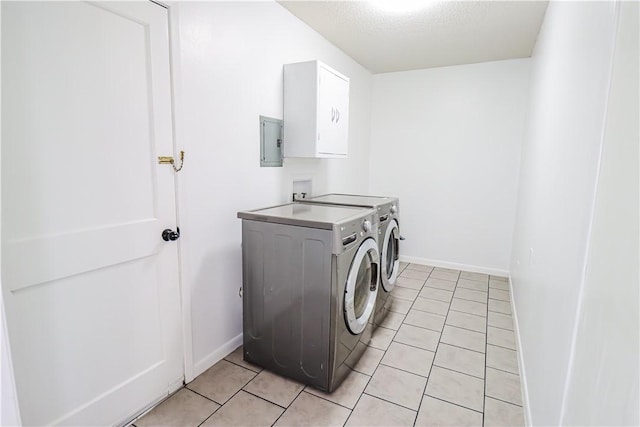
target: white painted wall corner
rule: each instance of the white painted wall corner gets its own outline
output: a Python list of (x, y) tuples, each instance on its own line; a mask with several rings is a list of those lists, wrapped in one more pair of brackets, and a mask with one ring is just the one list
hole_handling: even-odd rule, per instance
[(233, 351), (243, 343), (243, 334), (241, 333), (225, 343), (207, 356), (194, 364), (193, 371), (194, 369), (193, 376), (195, 378)]
[(517, 350), (518, 366), (519, 370), (522, 399), (522, 404), (524, 415), (524, 422), (527, 427), (533, 425), (529, 401), (526, 373), (522, 349), (522, 344), (520, 336), (520, 332), (516, 307), (514, 299), (513, 285), (510, 274), (509, 277), (510, 305), (511, 305), (514, 328)]

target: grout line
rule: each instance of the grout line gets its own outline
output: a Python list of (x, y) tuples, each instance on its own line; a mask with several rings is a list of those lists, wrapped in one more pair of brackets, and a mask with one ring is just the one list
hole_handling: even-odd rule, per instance
[[(408, 323), (404, 323), (403, 321), (403, 324), (416, 327), (434, 332), (439, 332), (437, 333), (442, 334), (442, 330), (438, 330), (422, 326), (414, 324)], [(443, 327), (444, 329), (444, 324)]]
[[(457, 294), (454, 294), (454, 296), (455, 298), (467, 301), (479, 303), (483, 303), (483, 302), (476, 300), (462, 297)], [(476, 292), (480, 292), (482, 291), (478, 291)]]
[(424, 395), (434, 399), (462, 408), (466, 409), (471, 410), (479, 414), (482, 414), (482, 412), (478, 411), (478, 410), (467, 407), (454, 402), (451, 402), (442, 398), (430, 395)]
[[(444, 303), (450, 305), (451, 303), (451, 299), (447, 301), (443, 300), (438, 300), (434, 298), (423, 297), (419, 295), (417, 297), (428, 299), (442, 303)], [(432, 288), (428, 288), (431, 289), (436, 290), (444, 292), (449, 292), (451, 293), (453, 291), (446, 291), (438, 289)]]
[[(400, 344), (405, 345), (408, 347), (416, 348), (419, 350), (430, 351), (430, 352), (435, 354), (436, 351), (431, 349), (422, 347), (418, 347), (417, 345), (409, 344), (406, 343), (401, 341), (396, 341), (394, 336), (394, 339), (389, 343), (389, 347), (395, 342), (396, 344)], [(435, 332), (430, 329), (427, 329), (428, 331)], [(412, 325), (406, 325), (409, 326), (414, 326)], [(419, 326), (415, 326), (416, 328)], [(421, 328), (419, 329), (423, 329), (425, 328)], [(379, 360), (382, 361), (382, 359)]]
[[(225, 358), (221, 359), (224, 360), (235, 365), (239, 367), (241, 367), (255, 373), (256, 375), (262, 372), (262, 370), (265, 370), (262, 367), (260, 371), (256, 371), (252, 369), (235, 362), (227, 359)], [(246, 361), (245, 363), (247, 363)]]
[[(510, 301), (502, 300), (503, 299), (492, 298), (490, 297), (487, 299), (491, 300), (504, 303), (510, 304)], [(507, 290), (506, 292), (508, 292)]]
[[(393, 344), (393, 342), (414, 348), (423, 350), (431, 352), (435, 354), (435, 350), (431, 350), (426, 348), (420, 347), (402, 342), (398, 341), (392, 341)], [(410, 326), (412, 326), (411, 324)]]
[(417, 308), (413, 308), (413, 310), (418, 311), (423, 313), (427, 313), (440, 316), (442, 317), (446, 317), (447, 316), (439, 313), (435, 313), (431, 311), (423, 310), (421, 310)]
[[(428, 379), (428, 375), (424, 376), (426, 375), (419, 374), (415, 372), (409, 371), (405, 369), (400, 368), (396, 366), (389, 365), (384, 363), (382, 363), (382, 359), (381, 362), (378, 364), (381, 365), (394, 369), (407, 373), (418, 376), (425, 379)], [(424, 351), (428, 351), (430, 350), (426, 350)]]
[(463, 329), (467, 331), (476, 332), (476, 333), (485, 334), (481, 331), (480, 331), (463, 327), (461, 326), (450, 324), (445, 323), (445, 326), (449, 326), (456, 327), (456, 328)]
[(191, 389), (186, 386), (184, 387), (186, 388), (192, 392), (217, 404), (221, 406), (223, 406), (223, 404), (221, 404), (218, 402), (196, 391)]
[(512, 351), (518, 353), (518, 350), (501, 346), (496, 344), (490, 343), (488, 343), (488, 346), (491, 346), (500, 348)]
[[(471, 289), (472, 291), (485, 292), (485, 293), (489, 292), (489, 282), (481, 282), (478, 280), (474, 280), (462, 278), (459, 280), (463, 280), (467, 281), (461, 284), (459, 282), (458, 285), (461, 289)], [(472, 287), (475, 286), (480, 286), (479, 283), (483, 284), (486, 290), (482, 290)], [(467, 282), (472, 282), (471, 284), (465, 283)]]
[[(286, 407), (271, 401), (265, 398), (243, 388), (239, 391), (244, 391), (244, 392), (253, 396), (269, 403), (277, 406), (285, 410), (290, 406), (300, 393), (301, 392), (298, 393), (289, 405), (289, 406), (286, 406)], [(303, 389), (304, 391), (304, 386)]]
[[(457, 313), (469, 314), (473, 316), (479, 317), (483, 319), (486, 319), (487, 317), (480, 314), (476, 314), (465, 312), (467, 311), (462, 311), (454, 309), (450, 309), (449, 311), (454, 311)], [(482, 304), (483, 303), (476, 301), (472, 301), (474, 302), (478, 302), (478, 304)], [(464, 300), (467, 301), (471, 301), (469, 300)]]
[[(434, 359), (433, 367), (434, 366), (436, 366), (442, 369), (444, 369), (471, 377), (478, 379), (485, 380), (485, 378), (484, 378), (464, 372), (444, 366), (436, 364)], [(485, 370), (486, 368), (486, 361), (485, 363)], [(445, 344), (447, 343), (442, 343)]]
[[(426, 284), (422, 287), (426, 287), (433, 290), (436, 290), (448, 292), (453, 292), (452, 290), (444, 288), (432, 286), (430, 286), (427, 284)], [(423, 297), (421, 298), (425, 298), (427, 297)], [(455, 285), (454, 288), (455, 290)]]
[(415, 309), (411, 308), (413, 309), (410, 309), (408, 314), (414, 310), (417, 312), (419, 312), (415, 315), (422, 314), (428, 314), (432, 316), (436, 316), (444, 319), (446, 316), (441, 314), (429, 312), (427, 311)]
[(460, 288), (458, 289), (464, 290), (468, 290), (477, 292), (481, 292), (487, 294), (489, 293), (488, 290), (489, 289), (485, 290), (480, 289), (467, 287), (460, 285)]
[(510, 374), (515, 375), (519, 377), (519, 375), (518, 373), (510, 372), (512, 371), (507, 371), (504, 369), (493, 367), (495, 366), (486, 365), (486, 368), (488, 368), (499, 371)]
[[(472, 302), (476, 304), (480, 304), (485, 306), (488, 304), (485, 302), (483, 302), (471, 300), (465, 300), (464, 298), (460, 298), (460, 297), (455, 295), (454, 294), (453, 299), (459, 300), (463, 300), (467, 302)], [(483, 291), (479, 291), (477, 292), (481, 292)]]
[(441, 281), (450, 282), (454, 284), (454, 288), (457, 281), (458, 280), (453, 280), (449, 279), (434, 277), (430, 277), (430, 278), (426, 280), (430, 280), (429, 279), (436, 281), (436, 280)]
[[(394, 405), (417, 413), (418, 411), (417, 409), (413, 409), (395, 402), (393, 402), (382, 397), (367, 393), (363, 392), (362, 395), (366, 394), (371, 397), (373, 397), (386, 402)], [(418, 409), (419, 407), (421, 405), (418, 405)]]
[(205, 422), (213, 416), (222, 406), (219, 407), (219, 408), (207, 417), (200, 423), (199, 422), (198, 427), (202, 426)]
[(484, 427), (485, 423), (486, 397), (487, 395), (487, 379), (488, 347), (488, 331), (489, 325), (488, 318), (489, 296), (489, 292), (487, 292), (487, 300), (486, 305), (487, 309), (486, 316), (487, 321), (485, 325), (485, 338), (486, 336), (485, 345), (485, 355), (484, 378), (484, 382), (483, 387), (484, 385), (483, 407), (482, 424)]
[[(334, 404), (349, 410), (350, 411), (352, 411), (352, 409), (340, 403), (335, 402), (330, 400), (323, 396), (321, 396), (311, 393), (305, 389), (307, 388), (305, 387), (300, 394), (303, 392), (310, 395), (326, 401), (330, 403)], [(318, 390), (320, 392), (325, 393), (327, 393), (320, 390)], [(354, 409), (357, 404), (357, 401), (355, 406), (354, 404)], [(365, 375), (367, 374), (362, 374)]]
[(490, 283), (490, 289), (492, 289), (495, 291), (510, 293), (509, 282), (499, 282), (499, 286), (494, 283), (492, 284), (495, 286), (491, 286), (492, 283)]
[[(448, 310), (451, 311), (453, 311), (459, 313), (467, 314), (482, 318), (482, 319), (486, 319), (488, 318), (483, 315), (479, 315), (477, 314), (464, 311), (452, 309)], [(468, 299), (467, 301), (469, 301)]]
[(486, 355), (483, 352), (465, 347), (459, 346), (461, 345), (452, 344), (447, 342), (441, 341), (442, 343), (452, 347), (455, 347), (461, 349), (475, 352), (481, 354)]
[(510, 375), (517, 376), (519, 379), (519, 374), (514, 374), (513, 372), (509, 372), (501, 369), (490, 367), (492, 366), (487, 366), (487, 369), (490, 369), (500, 371), (506, 373)]
[(486, 395), (485, 397), (491, 398), (491, 399), (499, 401), (516, 407), (523, 408), (523, 406), (521, 405), (516, 404), (512, 402), (506, 401), (502, 399), (497, 398), (492, 396)]
[(490, 345), (504, 349), (515, 351), (518, 351), (512, 348), (506, 347), (492, 343), (488, 343), (487, 341), (487, 345)]
[(499, 329), (507, 331), (514, 332), (514, 330), (513, 329), (509, 329), (498, 326), (492, 325), (488, 323), (487, 322), (487, 326), (490, 327), (497, 329)]
[(511, 302), (506, 300), (501, 299), (493, 298), (489, 298), (492, 300), (505, 303), (509, 304)]
[[(485, 336), (486, 339), (486, 334), (483, 332), (466, 328), (465, 327), (449, 324), (445, 324), (445, 327), (460, 329), (464, 330), (465, 331), (471, 332)], [(450, 311), (454, 311), (456, 310), (452, 310)]]
[[(489, 310), (489, 313), (493, 313), (495, 315), (499, 315), (503, 316), (512, 317), (512, 315), (511, 314), (507, 314), (500, 312)], [(512, 320), (513, 322), (513, 319)]]
[(466, 282), (464, 283), (469, 282), (480, 283), (484, 285), (489, 285), (489, 278), (487, 278), (484, 280), (474, 279), (466, 277), (462, 277), (462, 272), (461, 275), (460, 280), (464, 280)]

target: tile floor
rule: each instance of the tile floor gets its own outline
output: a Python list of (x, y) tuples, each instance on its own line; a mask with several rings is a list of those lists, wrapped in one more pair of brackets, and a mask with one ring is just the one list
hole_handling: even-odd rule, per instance
[(392, 311), (375, 333), (362, 358), (341, 386), (330, 395), (281, 377), (244, 362), (240, 347), (134, 423), (135, 427), (154, 426), (307, 426), (518, 426), (524, 423), (518, 366), (508, 284), (505, 278), (415, 264), (401, 263), (401, 273), (393, 293)]

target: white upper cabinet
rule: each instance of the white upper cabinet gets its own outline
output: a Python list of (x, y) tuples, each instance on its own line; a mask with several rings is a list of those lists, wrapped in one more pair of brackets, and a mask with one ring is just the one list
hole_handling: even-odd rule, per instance
[(318, 61), (312, 61), (284, 65), (284, 157), (346, 158), (348, 145), (349, 99), (349, 78)]

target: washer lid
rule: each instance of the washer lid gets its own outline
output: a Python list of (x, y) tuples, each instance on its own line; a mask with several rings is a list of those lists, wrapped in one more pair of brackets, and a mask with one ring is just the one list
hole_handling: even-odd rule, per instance
[(337, 224), (341, 224), (362, 218), (375, 213), (371, 208), (367, 208), (348, 206), (342, 206), (296, 203), (291, 203), (283, 205), (251, 211), (242, 211), (237, 214), (239, 218), (251, 220), (309, 227), (330, 230)]

